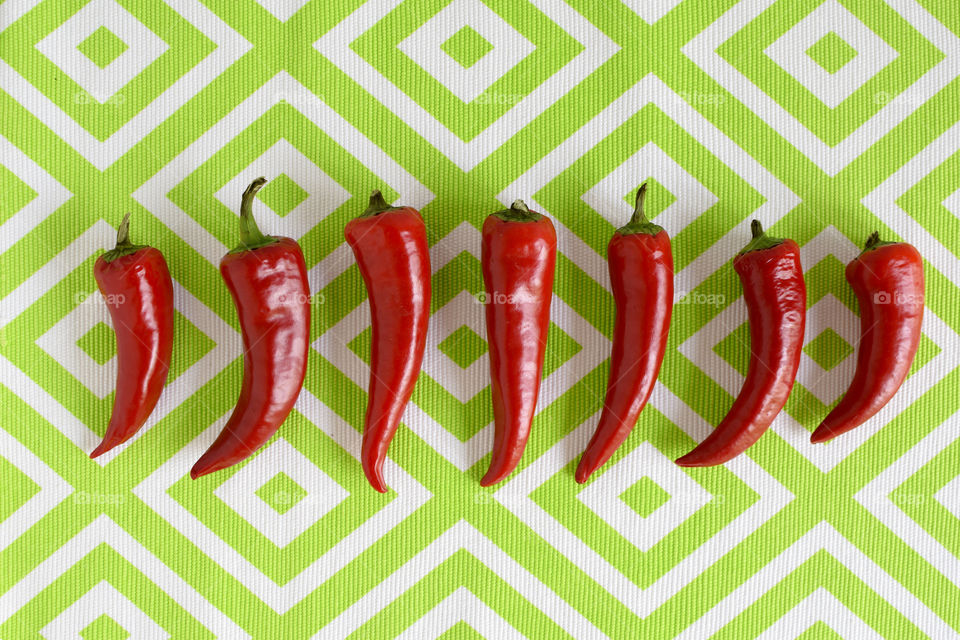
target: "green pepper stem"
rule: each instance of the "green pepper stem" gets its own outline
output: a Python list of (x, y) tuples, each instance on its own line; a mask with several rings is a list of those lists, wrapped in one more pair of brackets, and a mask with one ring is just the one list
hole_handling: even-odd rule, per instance
[(277, 242), (276, 238), (264, 235), (259, 229), (252, 213), (254, 197), (267, 182), (266, 177), (258, 177), (247, 187), (242, 196), (239, 220), (240, 228), (240, 245), (231, 252), (236, 252), (254, 249)]
[(759, 220), (754, 219), (751, 223), (751, 231), (752, 239), (737, 255), (742, 255), (748, 252), (772, 248), (781, 244), (785, 241), (781, 238), (772, 237), (766, 234)]
[(116, 248), (123, 248), (133, 246), (129, 236), (129, 230), (131, 213), (127, 212), (124, 216), (119, 226), (117, 235)]
[(875, 231), (869, 235), (865, 243), (864, 248), (861, 252), (861, 256), (865, 252), (885, 246), (896, 244), (899, 244), (894, 241), (885, 241), (881, 240), (878, 231)]
[(644, 208), (647, 189), (647, 184), (645, 181), (639, 188), (636, 195), (634, 211), (628, 223), (616, 231), (622, 236), (640, 233), (645, 233), (651, 235), (655, 235), (662, 231), (662, 227), (653, 223), (648, 220), (645, 214)]
[(644, 213), (644, 205), (647, 189), (647, 184), (645, 181), (639, 188), (636, 195), (635, 206), (630, 222), (631, 225), (641, 225), (649, 222)]
[(379, 189), (375, 189), (371, 194), (367, 209), (362, 213), (360, 217), (366, 217), (375, 216), (381, 213), (388, 211), (400, 209), (402, 207), (397, 207), (387, 203), (383, 195)]
[(518, 199), (512, 203), (509, 209), (498, 211), (492, 214), (506, 221), (519, 222), (534, 222), (539, 220), (543, 217), (538, 213), (529, 210), (522, 200)]
[(129, 230), (131, 213), (127, 212), (124, 217), (118, 228), (117, 239), (115, 247), (111, 250), (104, 253), (103, 257), (104, 261), (108, 263), (123, 256), (130, 255), (146, 247), (145, 245), (134, 245), (131, 241), (129, 235)]

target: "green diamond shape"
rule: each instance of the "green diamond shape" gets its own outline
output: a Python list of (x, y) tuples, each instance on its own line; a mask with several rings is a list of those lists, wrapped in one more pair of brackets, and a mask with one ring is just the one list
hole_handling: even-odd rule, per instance
[(123, 640), (131, 635), (118, 623), (106, 614), (102, 614), (94, 620), (78, 633), (85, 640)]
[(829, 32), (804, 52), (829, 73), (835, 73), (857, 56), (857, 51), (837, 34), (833, 32)]
[[(820, 2), (803, 4), (778, 2), (771, 5), (716, 49), (717, 53), (771, 99), (793, 116), (824, 143), (832, 148), (866, 123), (891, 100), (907, 91), (910, 86), (942, 60), (945, 54), (893, 7), (884, 3), (869, 4), (840, 3), (900, 55), (861, 85), (846, 99), (834, 107), (829, 106), (766, 54), (766, 49), (808, 15)], [(815, 43), (812, 57), (828, 71), (837, 67), (844, 58), (841, 47), (830, 38), (823, 46), (825, 53)]]
[(618, 497), (642, 517), (646, 518), (671, 498), (666, 491), (650, 478), (645, 476), (628, 488)]
[(279, 216), (283, 217), (304, 201), (310, 195), (305, 191), (294, 181), (285, 174), (281, 174), (264, 186), (258, 194), (257, 197)]
[(38, 195), (32, 188), (17, 177), (14, 173), (4, 166), (0, 165), (0, 202), (0, 224), (22, 209)]
[(839, 640), (842, 636), (838, 635), (834, 630), (822, 621), (817, 621), (800, 635), (796, 637), (796, 640), (831, 640), (835, 639)]
[(831, 329), (827, 328), (805, 346), (802, 350), (827, 372), (837, 365), (854, 351), (853, 347)]
[(265, 502), (279, 514), (282, 515), (303, 499), (308, 494), (305, 490), (286, 474), (281, 471), (254, 492), (259, 498)]
[(466, 69), (472, 66), (493, 49), (492, 45), (471, 27), (465, 26), (440, 45), (441, 49)]
[(742, 375), (746, 375), (750, 356), (750, 333), (748, 323), (743, 323), (712, 348), (715, 352)]
[(127, 44), (106, 27), (101, 26), (77, 46), (78, 50), (100, 68), (104, 68), (116, 59), (129, 48)]
[(556, 325), (551, 322), (549, 326), (543, 372), (543, 378), (547, 377), (580, 351), (583, 347)]
[(459, 328), (438, 344), (438, 349), (464, 370), (487, 352), (488, 348), (487, 342), (465, 325)]
[[(163, 53), (106, 102), (100, 103), (86, 92), (84, 88), (43, 54), (35, 45), (64, 24), (64, 4), (59, 2), (38, 3), (32, 10), (0, 31), (0, 58), (33, 85), (73, 120), (102, 143), (148, 106), (217, 48), (218, 44), (167, 3), (152, 3), (150, 11), (136, 11), (135, 19), (170, 46)], [(77, 48), (77, 55), (84, 55), (97, 65), (107, 65), (121, 53), (122, 42), (114, 42), (117, 36), (99, 29)], [(194, 139), (199, 131), (211, 126), (200, 118), (187, 118), (191, 121), (177, 125), (178, 132)], [(167, 98), (178, 100), (192, 95), (198, 88), (194, 86), (168, 94)]]
[(77, 345), (100, 365), (104, 364), (112, 358), (116, 353), (116, 341), (114, 333), (111, 328), (102, 322), (98, 322), (77, 341)]
[(4, 491), (0, 492), (0, 522), (4, 521), (40, 491), (40, 487), (26, 474), (6, 459), (0, 456), (0, 486), (4, 486)]
[(652, 220), (674, 202), (676, 201), (676, 196), (653, 178), (648, 178), (644, 181), (641, 181), (638, 185), (624, 196), (624, 200), (629, 204), (631, 208), (635, 205), (637, 190), (640, 184), (647, 183), (647, 191), (644, 202), (644, 211), (648, 219)]
[(477, 632), (473, 627), (461, 620), (452, 626), (445, 632), (436, 640), (481, 640), (485, 637)]
[(352, 339), (346, 346), (353, 352), (365, 363), (370, 366), (370, 352), (372, 344), (372, 328), (369, 327)]

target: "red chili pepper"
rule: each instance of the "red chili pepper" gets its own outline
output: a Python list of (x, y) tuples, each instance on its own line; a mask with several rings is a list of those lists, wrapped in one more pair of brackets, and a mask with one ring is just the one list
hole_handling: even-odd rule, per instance
[(751, 358), (743, 387), (727, 415), (711, 434), (692, 451), (675, 462), (682, 466), (711, 466), (725, 463), (740, 454), (760, 438), (784, 406), (794, 383), (802, 349), (805, 323), (806, 293), (798, 247), (793, 240), (768, 237), (763, 231), (759, 221), (754, 220), (751, 225), (753, 240), (734, 258), (733, 265), (742, 283), (751, 335)]
[(162, 253), (153, 247), (132, 244), (129, 237), (129, 212), (120, 224), (115, 248), (98, 257), (94, 266), (94, 274), (99, 288), (107, 303), (116, 337), (118, 367), (115, 397), (111, 418), (102, 442), (91, 452), (90, 457), (95, 458), (129, 439), (142, 427), (159, 400), (168, 374), (173, 342), (173, 284)]
[(228, 467), (248, 457), (270, 438), (289, 414), (300, 392), (306, 371), (310, 317), (309, 289), (304, 258), (298, 243), (291, 238), (266, 236), (260, 232), (252, 216), (253, 198), (267, 180), (259, 177), (243, 193), (240, 220), (240, 245), (225, 255), (220, 264), (221, 274), (233, 298), (239, 317), (244, 347), (244, 367), (241, 391), (236, 408), (219, 436), (192, 468), (190, 475), (194, 478)]
[(486, 320), (490, 359), (495, 434), (491, 464), (480, 485), (487, 486), (500, 482), (512, 472), (522, 456), (535, 412), (543, 367), (556, 258), (556, 233), (549, 219), (529, 209), (518, 199), (510, 208), (487, 216), (482, 229), (482, 269), (486, 292)]
[(353, 251), (363, 278), (370, 303), (372, 322), (371, 360), (368, 399), (362, 445), (361, 462), (368, 481), (379, 493), (387, 492), (382, 470), (388, 448), (416, 383), (424, 352), (428, 325), (431, 290), (431, 268), (424, 221), (420, 213), (411, 207), (393, 207), (386, 203), (378, 189), (371, 194), (369, 207), (363, 214), (346, 225), (345, 238)]
[(876, 231), (868, 239), (864, 249), (845, 269), (846, 278), (857, 297), (861, 313), (860, 349), (856, 369), (850, 386), (843, 398), (812, 434), (810, 442), (817, 443), (827, 441), (864, 423), (880, 410), (895, 394), (908, 374), (920, 340), (924, 301), (924, 283), (922, 259), (918, 251), (909, 243), (881, 242)]
[(673, 302), (673, 262), (669, 236), (661, 227), (647, 221), (643, 211), (646, 188), (646, 183), (638, 190), (634, 213), (629, 223), (615, 232), (608, 245), (608, 262), (613, 294), (617, 311), (607, 392), (598, 426), (580, 461), (575, 475), (577, 483), (585, 483), (594, 471), (606, 463), (631, 432), (654, 387), (665, 352)]

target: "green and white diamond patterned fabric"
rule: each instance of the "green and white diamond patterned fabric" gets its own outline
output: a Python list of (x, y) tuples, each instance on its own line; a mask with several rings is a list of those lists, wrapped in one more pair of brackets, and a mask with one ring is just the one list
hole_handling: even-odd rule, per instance
[[(952, 0), (313, 0), (7, 0), (0, 5), (0, 587), (0, 638), (469, 638), (948, 638), (960, 636), (960, 43), (960, 11)], [(293, 413), (268, 445), (243, 465), (192, 482), (186, 473), (223, 425), (236, 398), (241, 374), (239, 326), (216, 264), (235, 239), (239, 194), (258, 174), (272, 178), (256, 204), (261, 227), (301, 241), (313, 293), (312, 351), (305, 388)], [(341, 233), (373, 188), (424, 211), (432, 251), (434, 299), (424, 368), (386, 463), (391, 492), (381, 496), (367, 486), (358, 461), (371, 321), (361, 279)], [(519, 471), (500, 487), (480, 488), (493, 437), (479, 262), (479, 229), (485, 215), (519, 197), (557, 224), (560, 253), (539, 414)], [(608, 465), (581, 487), (572, 473), (602, 408), (614, 315), (604, 254), (609, 236), (629, 217), (631, 193), (648, 181), (650, 213), (673, 237), (678, 299), (660, 381), (634, 432)], [(749, 339), (746, 312), (729, 258), (745, 244), (753, 218), (800, 245), (809, 292), (808, 331), (798, 381), (783, 414), (751, 451), (720, 468), (681, 469), (671, 462), (711, 432), (744, 379)], [(911, 374), (895, 399), (872, 422), (828, 445), (809, 445), (809, 433), (841, 395), (853, 373), (859, 324), (843, 268), (873, 230), (915, 244), (924, 257), (927, 289), (922, 341)], [(92, 266), (125, 211), (132, 211), (134, 239), (164, 251), (175, 283), (176, 341), (168, 385), (154, 414), (135, 440), (93, 461), (87, 457), (104, 432), (113, 399), (116, 358), (109, 318), (92, 279)]]

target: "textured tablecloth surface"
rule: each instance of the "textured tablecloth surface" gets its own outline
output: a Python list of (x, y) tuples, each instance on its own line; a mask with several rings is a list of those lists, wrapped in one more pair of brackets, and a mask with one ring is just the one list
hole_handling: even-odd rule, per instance
[[(6, 0), (0, 11), (0, 638), (565, 638), (951, 638), (960, 634), (960, 131), (960, 10), (949, 0), (623, 0), (353, 0)], [(246, 463), (192, 482), (186, 473), (222, 427), (237, 397), (242, 369), (239, 324), (216, 265), (236, 240), (240, 193), (259, 174), (270, 178), (254, 207), (262, 230), (299, 239), (307, 259), (313, 315), (308, 375), (296, 408), (271, 441)], [(369, 372), (370, 316), (363, 285), (342, 231), (374, 189), (424, 212), (431, 249), (434, 297), (424, 367), (385, 466), (391, 492), (380, 496), (367, 485), (357, 460)], [(550, 217), (558, 229), (559, 253), (543, 384), (532, 435), (518, 471), (496, 488), (479, 487), (494, 439), (479, 257), (482, 219), (517, 198)], [(577, 485), (572, 473), (602, 409), (614, 318), (605, 244), (630, 215), (633, 193), (646, 180), (648, 212), (672, 236), (678, 296), (660, 380), (632, 435), (589, 484)], [(720, 421), (742, 383), (750, 350), (746, 311), (730, 258), (748, 241), (751, 219), (800, 244), (808, 291), (807, 335), (798, 380), (783, 413), (750, 452), (719, 468), (681, 469), (673, 464)], [(922, 340), (910, 376), (895, 399), (865, 426), (828, 445), (810, 445), (809, 434), (842, 394), (854, 373), (859, 311), (843, 270), (873, 230), (914, 244), (924, 257), (926, 293)], [(135, 440), (94, 461), (87, 457), (104, 433), (114, 398), (117, 347), (91, 269), (129, 210), (133, 240), (162, 250), (175, 280), (176, 340), (169, 380), (157, 409)]]

